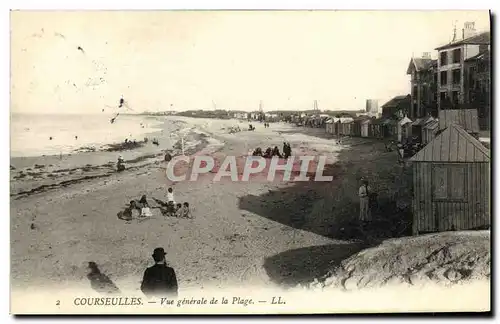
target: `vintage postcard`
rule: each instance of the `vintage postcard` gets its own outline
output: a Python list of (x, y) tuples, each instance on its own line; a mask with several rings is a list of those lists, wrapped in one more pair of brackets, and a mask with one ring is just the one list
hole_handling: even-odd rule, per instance
[(11, 10), (10, 200), (11, 314), (308, 314), (438, 312), (490, 312), (491, 292), (490, 208), (491, 64), (490, 11), (35, 11)]

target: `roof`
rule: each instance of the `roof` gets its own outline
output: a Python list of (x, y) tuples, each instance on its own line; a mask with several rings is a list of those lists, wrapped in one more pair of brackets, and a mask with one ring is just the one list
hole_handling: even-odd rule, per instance
[(453, 124), (457, 124), (463, 127), (466, 131), (474, 133), (479, 133), (479, 129), (478, 116), (477, 109), (455, 109), (451, 110), (439, 110), (439, 125), (440, 129), (444, 129)]
[(481, 52), (478, 54), (465, 60), (467, 62), (477, 60), (490, 60), (490, 51), (488, 50)]
[(434, 64), (435, 62), (437, 65), (437, 60), (433, 60), (429, 58), (412, 58), (409, 65), (407, 70), (407, 74), (411, 74), (411, 69), (412, 65), (414, 66), (417, 72), (430, 69)]
[(424, 128), (429, 129), (434, 129), (438, 127), (439, 125), (439, 121), (437, 120), (433, 120), (431, 121), (426, 124), (425, 124)]
[(490, 43), (490, 32), (484, 32), (479, 34), (459, 41), (452, 43), (451, 43), (435, 48), (435, 50), (441, 50), (446, 49), (452, 47), (469, 44), (472, 45), (489, 45)]
[(410, 100), (410, 95), (399, 95), (401, 96), (396, 96), (394, 97), (383, 105), (382, 104), (382, 108), (384, 108), (397, 107), (402, 101), (406, 100)]
[(400, 120), (399, 119), (399, 124), (402, 126), (408, 123), (411, 123), (412, 122), (411, 119), (409, 119), (406, 115), (405, 117)]
[(416, 119), (412, 124), (412, 126), (423, 126), (429, 122), (433, 121), (435, 119), (430, 116), (426, 116), (428, 117), (424, 117)]
[(488, 149), (476, 139), (465, 131), (462, 127), (456, 124), (452, 124), (444, 131), (435, 138), (414, 156), (409, 161), (422, 162), (462, 162), (466, 163), (479, 162), (490, 162), (490, 153)]

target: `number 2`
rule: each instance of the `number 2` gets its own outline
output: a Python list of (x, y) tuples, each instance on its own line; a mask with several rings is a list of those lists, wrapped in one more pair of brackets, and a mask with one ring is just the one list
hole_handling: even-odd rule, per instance
[(60, 305), (60, 301), (58, 299), (56, 302), (57, 307), (58, 306)]

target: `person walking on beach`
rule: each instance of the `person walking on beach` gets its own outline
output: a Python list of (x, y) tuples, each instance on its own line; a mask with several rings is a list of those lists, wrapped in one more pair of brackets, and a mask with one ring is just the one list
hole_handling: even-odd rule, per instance
[(404, 163), (404, 148), (403, 144), (399, 143), (398, 143), (397, 147), (398, 157), (398, 162), (401, 163), (399, 164)]
[(175, 272), (173, 268), (167, 266), (165, 258), (166, 253), (165, 253), (164, 249), (159, 247), (154, 249), (152, 256), (156, 264), (145, 270), (140, 289), (148, 298), (155, 297), (171, 297), (176, 298), (178, 295), (178, 284)]
[(370, 187), (367, 180), (363, 178), (362, 183), (362, 184), (358, 191), (359, 198), (360, 200), (360, 221), (364, 222), (368, 222), (371, 221), (370, 199), (371, 188)]

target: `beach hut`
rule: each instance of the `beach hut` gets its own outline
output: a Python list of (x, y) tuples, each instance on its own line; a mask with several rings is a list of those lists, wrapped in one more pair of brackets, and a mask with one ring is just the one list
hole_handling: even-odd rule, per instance
[(364, 118), (355, 118), (352, 124), (351, 132), (351, 136), (361, 137), (361, 128), (362, 122), (366, 119)]
[(369, 137), (369, 126), (372, 120), (370, 119), (366, 119), (361, 122), (361, 137)]
[(340, 118), (339, 129), (339, 135), (348, 136), (352, 135), (351, 134), (351, 130), (353, 121), (353, 118), (347, 117), (342, 117)]
[(385, 120), (379, 119), (374, 119), (369, 125), (369, 137), (376, 138), (383, 138), (383, 121)]
[(421, 233), (455, 230), (466, 230), (486, 227), (490, 225), (490, 206), (489, 202), (490, 190), (490, 152), (476, 139), (464, 130), (460, 125), (452, 124), (438, 135), (427, 145), (410, 159), (413, 165), (413, 231), (415, 235)]
[(433, 120), (425, 125), (423, 129), (423, 144), (427, 144), (433, 140), (436, 136), (437, 133), (439, 129), (439, 121), (437, 120)]
[(463, 129), (474, 136), (478, 136), (479, 132), (479, 127), (478, 114), (476, 109), (455, 109), (451, 110), (439, 110), (439, 129), (441, 130), (445, 129), (452, 124), (460, 125)]
[(325, 132), (329, 134), (335, 134), (335, 126), (333, 118), (328, 118), (325, 122)]
[(418, 142), (423, 143), (423, 137), (424, 126), (428, 123), (435, 120), (434, 119), (434, 118), (430, 116), (426, 116), (428, 117), (423, 117), (417, 119), (411, 123), (411, 132), (412, 136), (416, 138)]
[(411, 128), (410, 126), (412, 122), (407, 116), (406, 116), (401, 119), (398, 122), (397, 138), (398, 142), (402, 142), (404, 138), (405, 139), (411, 136)]
[(383, 138), (394, 139), (398, 138), (397, 137), (397, 125), (398, 125), (397, 121), (390, 118), (388, 118), (383, 120), (382, 125)]

